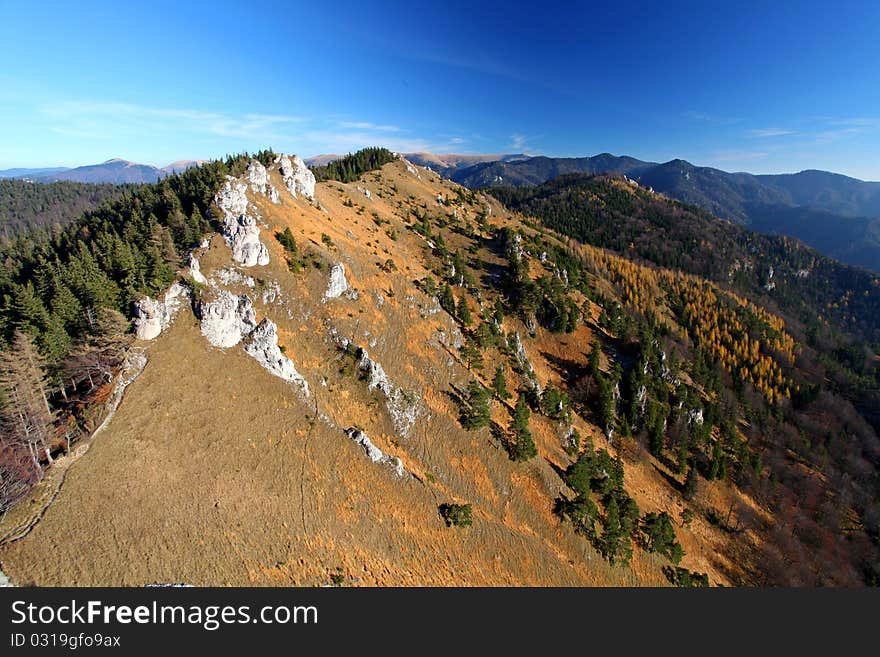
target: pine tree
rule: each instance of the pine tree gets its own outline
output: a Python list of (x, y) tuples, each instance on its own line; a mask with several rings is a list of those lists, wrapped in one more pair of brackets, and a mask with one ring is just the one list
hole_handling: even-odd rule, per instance
[(602, 519), (603, 529), (601, 546), (604, 555), (613, 565), (620, 551), (622, 535), (620, 523), (620, 509), (616, 498), (613, 496), (606, 506), (605, 514)]
[(463, 344), (461, 350), (462, 356), (465, 361), (468, 370), (482, 370), (484, 365), (483, 357), (479, 342), (474, 339), (473, 335), (469, 334)]
[(513, 421), (513, 428), (517, 430), (528, 429), (528, 423), (531, 413), (525, 394), (520, 393), (514, 410)]
[(466, 294), (463, 294), (459, 300), (456, 309), (456, 314), (460, 322), (465, 326), (469, 326), (472, 322), (472, 318)]
[(492, 383), (492, 390), (497, 398), (503, 401), (510, 399), (512, 395), (508, 392), (504, 375), (503, 367), (497, 367)]
[(455, 305), (455, 301), (451, 287), (447, 282), (442, 289), (439, 301), (441, 308), (451, 315), (454, 315), (456, 311)]
[(597, 340), (595, 338), (591, 343), (591, 350), (588, 359), (588, 366), (590, 373), (594, 379), (599, 377), (600, 373), (600, 365), (601, 349)]
[(528, 427), (528, 423), (531, 412), (526, 399), (526, 395), (521, 393), (517, 401), (514, 411), (511, 430), (515, 437), (515, 442), (510, 448), (510, 454), (512, 459), (518, 461), (524, 461), (532, 458), (537, 455), (537, 450)]
[(482, 386), (478, 380), (474, 379), (469, 385), (467, 403), (467, 407), (463, 414), (463, 424), (466, 429), (471, 430), (476, 430), (489, 425), (491, 418), (489, 404), (490, 394), (488, 390)]

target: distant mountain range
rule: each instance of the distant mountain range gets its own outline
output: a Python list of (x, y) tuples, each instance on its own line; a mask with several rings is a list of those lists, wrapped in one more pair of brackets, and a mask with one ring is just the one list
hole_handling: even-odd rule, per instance
[[(513, 162), (533, 158), (533, 155), (525, 154), (437, 154), (426, 152), (414, 152), (402, 154), (409, 161), (418, 165), (427, 167), (447, 177), (451, 177), (451, 172), (483, 163), (496, 162)], [(323, 154), (306, 158), (304, 160), (308, 166), (325, 166), (335, 160), (340, 159), (344, 155), (336, 154)]]
[(18, 178), (41, 182), (69, 181), (89, 183), (151, 183), (172, 174), (203, 163), (203, 160), (180, 160), (161, 168), (151, 165), (132, 162), (123, 159), (115, 158), (99, 164), (89, 165), (72, 168), (14, 168), (0, 171), (0, 178)]
[(471, 188), (508, 186), (515, 187), (538, 185), (564, 174), (575, 173), (597, 174), (612, 173), (622, 174), (655, 191), (707, 210), (717, 216), (760, 232), (790, 235), (834, 258), (880, 272), (880, 182), (867, 182), (830, 172), (809, 170), (794, 174), (760, 175), (727, 172), (709, 167), (699, 167), (680, 159), (662, 163), (648, 162), (629, 157), (604, 153), (593, 157), (573, 158), (535, 157), (482, 162), (471, 166), (432, 168), (455, 181)]

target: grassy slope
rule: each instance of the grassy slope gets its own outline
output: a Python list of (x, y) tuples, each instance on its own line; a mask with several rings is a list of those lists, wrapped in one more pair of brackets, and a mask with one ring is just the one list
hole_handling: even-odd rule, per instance
[[(320, 585), (340, 569), (348, 582), (371, 585), (662, 584), (662, 559), (637, 551), (631, 569), (613, 568), (551, 511), (564, 486), (556, 472), (570, 462), (550, 421), (533, 415), (532, 427), (541, 457), (524, 464), (511, 462), (487, 429), (465, 433), (456, 421), (457, 407), (448, 392), (465, 388), (471, 375), (438, 340), (438, 328), (451, 335), (456, 324), (413, 284), (426, 275), (429, 250), (422, 238), (407, 229), (399, 216), (423, 204), (438, 213), (437, 194), (452, 195), (455, 185), (421, 169), (419, 179), (395, 162), (359, 183), (372, 191), (372, 202), (353, 184), (321, 183), (316, 196), (326, 212), (282, 193), (281, 207), (254, 197), (271, 229), (261, 233), (273, 261), (246, 273), (282, 285), (285, 306), (255, 302), (258, 318), (269, 316), (278, 323), (281, 342), (316, 396), (306, 404), (286, 383), (272, 377), (236, 347), (225, 352), (208, 347), (192, 314), (184, 309), (173, 327), (148, 347), (150, 364), (131, 388), (110, 427), (71, 470), (58, 497), (34, 532), (19, 542), (0, 547), (2, 567), (16, 582), (46, 585), (123, 584), (181, 581), (197, 584)], [(747, 582), (748, 556), (763, 541), (758, 522), (735, 540), (707, 522), (701, 510), (743, 504), (760, 518), (765, 512), (725, 482), (704, 483), (692, 526), (676, 529), (686, 553), (682, 566), (709, 574), (713, 583)], [(422, 397), (424, 413), (407, 439), (396, 434), (381, 401), (356, 376), (340, 374), (339, 352), (328, 337), (329, 327), (365, 346), (398, 385)], [(627, 452), (626, 485), (643, 512), (667, 510), (677, 521), (684, 507), (662, 466), (644, 452)], [(321, 301), (327, 273), (312, 269), (295, 276), (284, 267), (281, 247), (270, 235), (287, 225), (300, 245), (322, 255), (330, 263), (342, 261), (359, 298)], [(585, 364), (591, 330), (584, 325), (572, 335), (540, 334), (524, 343), (540, 380), (561, 383), (564, 374), (551, 362), (553, 354)], [(361, 425), (382, 450), (399, 456), (416, 478), (400, 481), (388, 469), (371, 463), (340, 429)], [(446, 529), (436, 510), (441, 502), (472, 502), (476, 521), (468, 530)], [(478, 197), (477, 206), (458, 209), (470, 219), (487, 203), (495, 225), (522, 226), (495, 201)], [(229, 250), (217, 236), (201, 261), (204, 274), (229, 265)], [(575, 425), (599, 447), (609, 447), (602, 433), (586, 419), (575, 417)], [(468, 245), (465, 237), (446, 231), (449, 249)], [(489, 377), (503, 357), (489, 351), (485, 370)], [(510, 413), (495, 403), (494, 418), (506, 426)], [(482, 248), (474, 257), (500, 264), (498, 256)], [(390, 257), (398, 265), (396, 274), (378, 268)], [(525, 332), (518, 322), (507, 318), (504, 329)], [(330, 423), (315, 420), (314, 399)], [(391, 223), (376, 226), (372, 211)], [(328, 249), (320, 235), (327, 234), (336, 246)]]

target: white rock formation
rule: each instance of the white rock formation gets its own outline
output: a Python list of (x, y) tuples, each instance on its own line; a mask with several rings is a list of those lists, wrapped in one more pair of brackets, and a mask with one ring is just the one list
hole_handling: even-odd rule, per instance
[(340, 297), (344, 293), (350, 288), (345, 275), (345, 268), (343, 263), (337, 263), (331, 267), (330, 273), (328, 287), (324, 295), (324, 300)]
[[(223, 268), (215, 272), (222, 284), (226, 285), (239, 284), (244, 285), (252, 289), (255, 287), (256, 283), (254, 279), (250, 276), (242, 274), (240, 271), (232, 268)], [(214, 284), (213, 277), (211, 283)]]
[(138, 339), (145, 340), (151, 340), (157, 337), (161, 332), (169, 327), (181, 306), (182, 299), (187, 293), (187, 288), (175, 281), (169, 288), (162, 299), (153, 299), (149, 297), (145, 297), (136, 302), (134, 312), (135, 316), (134, 320), (135, 332)]
[(399, 457), (388, 455), (384, 453), (377, 447), (372, 442), (365, 432), (356, 428), (351, 428), (346, 430), (346, 434), (359, 445), (361, 446), (368, 457), (372, 462), (390, 465), (398, 477), (404, 477), (406, 472)]
[(287, 188), (291, 195), (296, 199), (301, 194), (314, 201), (315, 188), (316, 180), (314, 175), (308, 168), (303, 160), (297, 155), (290, 156), (282, 154), (276, 157), (275, 161), (279, 166), (279, 170)]
[(276, 204), (280, 202), (277, 191), (271, 183), (268, 172), (264, 166), (258, 160), (252, 160), (245, 172), (244, 176), (250, 187), (253, 192), (262, 194), (268, 197), (270, 201)]
[(251, 299), (247, 295), (236, 296), (224, 289), (215, 300), (203, 303), (201, 309), (201, 333), (213, 346), (224, 348), (235, 346), (247, 335), (251, 333), (256, 327), (255, 315)]
[(514, 334), (514, 348), (515, 356), (520, 366), (531, 383), (532, 386), (538, 394), (542, 394), (542, 388), (539, 383), (536, 375), (526, 352), (518, 332)]
[(703, 425), (704, 421), (703, 409), (701, 408), (690, 410), (688, 414), (689, 418), (688, 419), (689, 423), (695, 424), (699, 426)]
[(191, 253), (189, 254), (188, 263), (190, 276), (198, 283), (207, 285), (208, 281), (207, 280), (200, 270), (200, 264), (197, 258)]
[(247, 183), (236, 180), (230, 177), (226, 180), (214, 199), (223, 216), (223, 235), (233, 254), (234, 260), (244, 266), (265, 265), (269, 263), (269, 252), (260, 240), (260, 231), (255, 216), (249, 214), (249, 203), (246, 195)]
[(251, 356), (262, 366), (274, 375), (284, 380), (299, 385), (308, 397), (309, 387), (305, 379), (299, 374), (290, 358), (283, 354), (278, 344), (277, 325), (268, 318), (264, 318), (256, 328), (250, 333), (250, 339), (245, 347), (245, 352)]

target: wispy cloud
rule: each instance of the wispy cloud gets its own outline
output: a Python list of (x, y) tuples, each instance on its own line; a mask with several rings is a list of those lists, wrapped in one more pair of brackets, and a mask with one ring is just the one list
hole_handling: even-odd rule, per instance
[(832, 119), (828, 120), (828, 125), (841, 126), (847, 126), (867, 128), (873, 128), (880, 127), (880, 118), (852, 117), (853, 118)]
[(311, 153), (326, 152), (346, 152), (364, 147), (382, 145), (399, 152), (425, 151), (446, 152), (460, 148), (467, 142), (461, 137), (427, 139), (411, 135), (409, 131), (398, 125), (330, 116), (315, 117), (281, 114), (253, 113), (238, 113), (191, 108), (157, 107), (121, 102), (81, 100), (42, 101), (33, 109), (49, 123), (49, 129), (56, 134), (75, 139), (128, 141), (135, 137), (149, 137), (158, 141), (170, 141), (182, 136), (201, 136), (206, 142), (217, 142), (225, 148), (269, 146)]
[(344, 121), (339, 124), (340, 127), (348, 129), (356, 129), (386, 132), (401, 132), (401, 127), (394, 125), (378, 125), (370, 122), (362, 121)]
[(681, 115), (685, 118), (695, 121), (708, 123), (718, 125), (729, 125), (739, 123), (741, 119), (727, 116), (723, 116), (697, 111), (686, 111)]
[(747, 134), (751, 137), (760, 138), (766, 138), (792, 135), (796, 133), (792, 130), (776, 128), (764, 128), (762, 129), (757, 129), (749, 130)]
[(186, 108), (153, 107), (127, 103), (96, 101), (59, 101), (40, 105), (37, 110), (53, 124), (52, 129), (60, 134), (72, 135), (123, 135), (148, 131), (156, 133), (166, 133), (184, 130), (191, 134), (206, 134), (223, 137), (260, 138), (272, 139), (281, 136), (280, 129), (304, 121), (303, 117), (287, 115), (248, 113), (237, 115), (226, 113)]
[(519, 134), (514, 134), (510, 136), (511, 141), (510, 148), (516, 151), (520, 151), (524, 150), (527, 146), (527, 142), (528, 138), (526, 136)]

